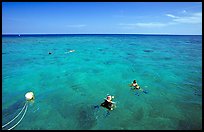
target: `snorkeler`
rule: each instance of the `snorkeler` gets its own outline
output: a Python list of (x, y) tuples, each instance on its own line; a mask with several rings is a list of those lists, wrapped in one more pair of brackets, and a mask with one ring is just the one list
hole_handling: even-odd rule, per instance
[(103, 99), (105, 100), (102, 104), (101, 102), (101, 106), (102, 106), (110, 110), (113, 110), (113, 106), (114, 107), (116, 106), (114, 104), (116, 103), (111, 100), (115, 97), (113, 96), (108, 95), (106, 98)]
[(141, 88), (140, 87), (137, 83), (135, 79), (132, 83), (133, 84), (128, 85), (131, 87), (133, 86), (134, 88), (132, 89), (140, 90), (146, 94), (148, 93), (148, 91)]
[(136, 89), (140, 89), (140, 87), (137, 83), (135, 79), (131, 85), (132, 86)]
[(71, 50), (68, 52), (75, 52), (75, 50)]
[(69, 51), (65, 52), (67, 54), (73, 52), (75, 52), (75, 50), (67, 50)]

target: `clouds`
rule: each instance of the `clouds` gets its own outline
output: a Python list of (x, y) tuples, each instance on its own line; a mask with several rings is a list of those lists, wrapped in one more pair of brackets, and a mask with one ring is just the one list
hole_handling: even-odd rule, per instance
[(176, 16), (171, 14), (167, 14), (165, 15), (171, 18), (173, 19), (171, 20), (177, 23), (193, 24), (197, 24), (202, 23), (202, 12), (198, 12), (196, 13), (188, 14), (184, 16)]
[(171, 14), (167, 14), (165, 15), (172, 18), (176, 18), (177, 17)]
[(182, 13), (187, 13), (186, 10), (183, 10)]
[[(161, 28), (173, 25), (184, 24), (202, 24), (202, 12), (191, 13), (187, 13), (186, 9), (181, 12), (183, 13), (182, 16), (178, 16), (173, 14), (166, 14), (164, 15), (170, 18), (170, 20), (166, 20), (166, 22), (157, 22), (159, 21), (155, 22), (144, 22), (128, 23), (123, 23), (117, 24), (125, 28), (130, 28), (128, 29), (135, 28)], [(164, 20), (164, 18), (160, 18), (163, 20)]]
[(148, 22), (146, 23), (141, 23), (127, 24), (120, 23), (119, 25), (123, 26), (127, 28), (141, 27), (149, 28), (153, 28), (158, 27), (156, 28), (160, 27), (164, 27), (168, 25), (168, 24), (156, 22)]

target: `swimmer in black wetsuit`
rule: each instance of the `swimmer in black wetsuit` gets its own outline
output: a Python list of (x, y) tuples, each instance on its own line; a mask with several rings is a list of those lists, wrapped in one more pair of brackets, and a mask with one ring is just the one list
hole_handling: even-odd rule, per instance
[(114, 103), (116, 103), (111, 100), (115, 97), (113, 96), (108, 95), (106, 98), (103, 99), (105, 100), (102, 104), (101, 102), (101, 106), (102, 106), (110, 110), (113, 110), (114, 104)]

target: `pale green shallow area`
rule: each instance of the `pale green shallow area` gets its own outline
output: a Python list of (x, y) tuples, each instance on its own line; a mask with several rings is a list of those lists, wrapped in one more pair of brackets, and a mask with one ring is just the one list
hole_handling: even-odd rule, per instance
[[(52, 129), (57, 130), (118, 130), (122, 129), (129, 130), (183, 130), (202, 129), (202, 36), (190, 36), (122, 35), (69, 35), (65, 36), (40, 36), (2, 37), (2, 120), (4, 125), (19, 113), (23, 106), (26, 92), (33, 91), (35, 95), (35, 102), (29, 104), (27, 112), (20, 124), (13, 129), (18, 130), (48, 130)], [(94, 106), (100, 105), (107, 94), (111, 94), (115, 96), (114, 101), (118, 103), (116, 109), (110, 112), (110, 115), (106, 116), (107, 110), (104, 108), (95, 109)], [(140, 91), (139, 96), (135, 95), (135, 91), (131, 90), (128, 85), (136, 78), (140, 87), (148, 91), (148, 95)], [(4, 129), (7, 129), (16, 123), (19, 119)], [(67, 51), (75, 49), (75, 52), (67, 53)], [(47, 53), (51, 51), (51, 56)]]

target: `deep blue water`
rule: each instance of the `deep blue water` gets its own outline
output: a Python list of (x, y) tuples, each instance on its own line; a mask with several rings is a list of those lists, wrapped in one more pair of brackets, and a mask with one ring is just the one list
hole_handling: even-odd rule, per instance
[[(65, 130), (77, 130), (81, 129), (96, 130), (110, 130), (114, 129), (119, 130), (123, 129), (128, 130), (183, 130), (202, 129), (202, 36), (196, 35), (123, 35), (119, 34), (115, 35), (110, 35), (106, 34), (100, 35), (82, 35), (29, 35), (13, 36), (11, 35), (2, 37), (2, 119), (4, 124), (13, 119), (20, 111), (24, 105), (26, 92), (33, 91), (35, 95), (35, 102), (29, 103), (27, 112), (21, 122), (13, 129), (18, 130), (48, 129)], [(93, 107), (102, 103), (107, 94), (115, 95), (116, 108), (107, 115), (107, 110), (101, 107), (98, 109)], [(141, 88), (147, 90), (147, 94), (140, 91), (135, 91), (130, 89), (129, 85), (135, 78)], [(7, 129), (17, 123), (20, 117), (15, 121), (3, 129)], [(68, 52), (71, 50), (75, 50), (75, 52)], [(139, 97), (135, 92), (139, 93)]]

